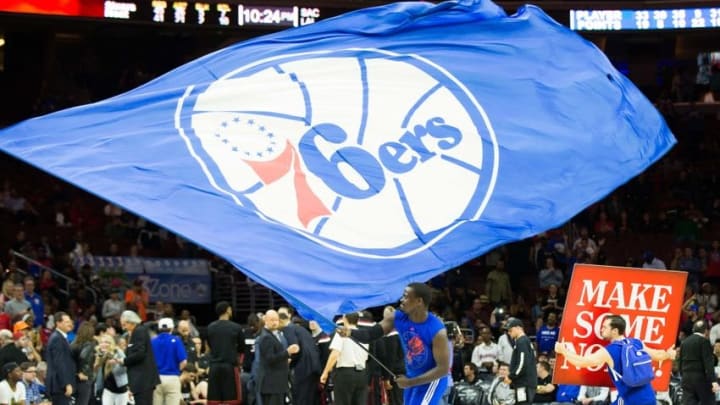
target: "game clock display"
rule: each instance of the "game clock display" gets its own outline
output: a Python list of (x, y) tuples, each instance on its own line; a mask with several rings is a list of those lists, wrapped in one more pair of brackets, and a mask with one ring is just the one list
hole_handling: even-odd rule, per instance
[(131, 20), (149, 20), (156, 23), (243, 27), (244, 26), (296, 27), (316, 22), (320, 17), (320, 9), (311, 7), (287, 6), (253, 6), (229, 2), (152, 0), (147, 2), (142, 2), (146, 9), (148, 2), (151, 7), (150, 13), (140, 8), (139, 2), (117, 1), (104, 1), (104, 17)]

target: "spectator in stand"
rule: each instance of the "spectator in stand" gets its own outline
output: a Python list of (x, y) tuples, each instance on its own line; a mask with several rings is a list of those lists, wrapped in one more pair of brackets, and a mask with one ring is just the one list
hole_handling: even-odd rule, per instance
[(512, 290), (508, 273), (505, 268), (505, 263), (503, 259), (498, 259), (496, 263), (495, 269), (489, 272), (486, 279), (485, 292), (492, 304), (497, 305), (502, 303), (509, 304), (512, 298)]
[(717, 285), (720, 280), (720, 241), (716, 240), (712, 240), (711, 247), (708, 253), (707, 266), (707, 270), (704, 276), (706, 280), (713, 283)]
[(537, 331), (542, 325), (544, 317), (544, 313), (542, 308), (544, 301), (544, 295), (539, 293), (535, 297), (535, 304), (531, 307), (530, 312), (530, 319), (532, 324)]
[(574, 241), (573, 246), (573, 252), (586, 252), (590, 255), (594, 255), (594, 253), (598, 251), (598, 246), (596, 242), (589, 236), (589, 231), (587, 227), (582, 227), (580, 231), (580, 236)]
[(660, 259), (656, 257), (652, 251), (646, 251), (643, 255), (643, 261), (642, 268), (649, 269), (654, 269), (665, 270), (666, 266), (664, 262)]
[(76, 267), (75, 268), (83, 266), (92, 261), (93, 257), (90, 247), (89, 243), (80, 241), (76, 243), (76, 244), (74, 249), (68, 255), (69, 259), (69, 263)]
[[(189, 322), (190, 332), (190, 336), (194, 338), (200, 336), (200, 333), (196, 326), (196, 322), (195, 318), (188, 309), (183, 309), (180, 313), (179, 319)], [(165, 306), (167, 311), (169, 305), (172, 309), (172, 304), (166, 304)]]
[(147, 311), (147, 320), (151, 320), (156, 321), (164, 317), (165, 306), (164, 302), (157, 300)]
[(113, 318), (119, 320), (121, 313), (126, 309), (126, 305), (124, 301), (120, 299), (119, 292), (116, 288), (110, 292), (110, 296), (104, 301), (102, 309), (102, 315), (103, 319)]
[(35, 363), (31, 362), (25, 362), (19, 365), (23, 373), (23, 376), (21, 380), (25, 388), (26, 396), (25, 403), (28, 405), (36, 405), (41, 403), (43, 399), (42, 391), (45, 391), (37, 379), (37, 368)]
[(594, 225), (594, 230), (596, 235), (602, 235), (611, 234), (615, 232), (615, 223), (610, 219), (605, 211), (601, 211), (598, 216), (598, 218)]
[(679, 269), (679, 262), (683, 255), (683, 249), (679, 247), (674, 248), (673, 257), (671, 260), (671, 269), (675, 270)]
[[(25, 336), (26, 340), (22, 340), (21, 345), (21, 349), (28, 359), (28, 360), (38, 362), (42, 360), (41, 353), (43, 349), (43, 344), (37, 331), (29, 326), (26, 322), (20, 320), (15, 326), (20, 333)], [(13, 336), (21, 336), (14, 333)]]
[(58, 287), (56, 282), (53, 277), (51, 271), (46, 269), (42, 273), (39, 282), (39, 290), (42, 292), (48, 291), (49, 293), (54, 294)]
[(632, 227), (630, 223), (628, 212), (624, 209), (620, 214), (618, 223), (616, 227), (616, 230), (619, 235), (631, 234), (633, 231)]
[(195, 353), (197, 360), (195, 364), (197, 371), (198, 377), (202, 379), (206, 378), (209, 370), (209, 360), (210, 356), (207, 347), (207, 342), (203, 342), (203, 341), (200, 337), (196, 337), (191, 339), (194, 345)]
[(680, 243), (687, 242), (693, 243), (698, 240), (699, 234), (699, 230), (698, 223), (693, 220), (691, 212), (686, 210), (675, 220), (674, 230), (675, 240)]
[(13, 325), (13, 323), (9, 315), (3, 310), (2, 306), (4, 305), (0, 304), (0, 330), (8, 330), (12, 329)]
[(549, 363), (545, 361), (540, 361), (536, 364), (537, 372), (537, 391), (534, 398), (534, 404), (550, 404), (555, 401), (557, 387), (552, 382), (552, 370)]
[(149, 303), (149, 293), (146, 288), (144, 288), (142, 279), (138, 278), (134, 280), (132, 288), (127, 290), (125, 294), (125, 302), (127, 308), (135, 310), (140, 317), (143, 322), (147, 319), (147, 311)]
[(718, 309), (718, 295), (714, 290), (712, 285), (708, 282), (704, 282), (701, 287), (700, 293), (696, 295), (697, 301), (699, 305), (705, 306), (706, 313), (709, 315), (713, 315)]
[(557, 285), (552, 284), (548, 286), (548, 293), (544, 296), (542, 304), (542, 310), (545, 315), (551, 312), (555, 312), (557, 315), (561, 314), (564, 306), (564, 297), (561, 296)]
[[(714, 323), (712, 327), (710, 328), (708, 337), (711, 344), (716, 344), (714, 343), (720, 342), (720, 312), (716, 312), (713, 316)], [(720, 365), (720, 360), (717, 364)]]
[(646, 211), (642, 215), (639, 224), (637, 228), (638, 233), (643, 234), (648, 234), (656, 232), (656, 225), (652, 217), (650, 212)]
[(701, 275), (702, 276), (704, 276), (707, 272), (708, 262), (709, 260), (708, 251), (702, 246), (698, 248), (697, 253), (697, 258), (700, 263)]
[(184, 346), (189, 364), (194, 364), (197, 368), (198, 354), (197, 349), (193, 341), (192, 342), (190, 323), (186, 320), (182, 320), (178, 322), (177, 329), (177, 333), (180, 337)]
[(0, 304), (4, 304), (8, 302), (14, 298), (14, 288), (15, 282), (11, 278), (7, 278), (2, 284), (2, 292), (0, 295)]
[(197, 371), (194, 365), (190, 364), (186, 364), (181, 373), (179, 377), (180, 382), (181, 386), (181, 392), (182, 400), (181, 405), (194, 405), (193, 400), (194, 399), (192, 394), (195, 388), (197, 380)]
[(509, 365), (506, 363), (499, 363), (496, 377), (491, 384), (487, 394), (490, 404), (495, 405), (511, 405), (515, 403), (515, 391), (506, 383), (506, 379), (510, 373), (509, 370)]
[(496, 342), (492, 342), (492, 333), (488, 327), (483, 327), (479, 332), (479, 336), (477, 340), (477, 344), (473, 350), (471, 357), (471, 361), (476, 367), (476, 374), (483, 374), (485, 375), (494, 373), (495, 365), (499, 358), (500, 354), (500, 349)]
[(480, 379), (477, 366), (473, 363), (468, 363), (464, 365), (463, 371), (464, 375), (462, 382), (472, 385), (478, 386), (484, 382)]
[(25, 299), (24, 288), (22, 284), (19, 283), (14, 285), (13, 290), (13, 299), (6, 302), (4, 308), (5, 312), (9, 315), (11, 319), (18, 320), (22, 318), (22, 316), (26, 314), (32, 310), (32, 304)]
[(46, 392), (47, 363), (45, 361), (37, 362), (36, 370), (37, 370), (36, 380), (40, 386), (40, 391), (44, 397), (47, 397)]
[(24, 292), (25, 298), (31, 305), (32, 311), (34, 315), (34, 319), (33, 326), (38, 327), (43, 325), (44, 321), (44, 304), (42, 298), (35, 290), (35, 280), (32, 276), (27, 276), (24, 280)]
[(475, 325), (479, 321), (485, 325), (489, 325), (492, 311), (489, 305), (489, 299), (487, 295), (481, 295), (481, 296), (473, 300), (472, 306), (466, 313), (466, 319), (470, 325)]
[(609, 397), (610, 389), (609, 387), (588, 386), (582, 385), (578, 394), (577, 403), (579, 405), (605, 405)]
[(13, 334), (10, 331), (4, 330), (0, 332), (0, 338), (5, 342), (4, 346), (0, 349), (0, 364), (5, 364), (10, 362), (14, 362), (18, 364), (29, 361), (30, 359), (26, 353), (26, 351), (31, 344), (25, 333), (19, 331)]
[(700, 277), (701, 273), (701, 264), (698, 258), (695, 257), (693, 249), (691, 247), (687, 247), (683, 249), (683, 254), (678, 260), (678, 265), (677, 269), (688, 272), (688, 285), (693, 286), (696, 291), (699, 286)]
[(26, 398), (26, 392), (24, 384), (20, 382), (22, 380), (23, 374), (22, 370), (18, 364), (14, 362), (3, 364), (2, 370), (6, 377), (0, 384), (0, 404), (4, 405), (25, 404)]
[(545, 266), (539, 273), (539, 286), (541, 289), (545, 289), (549, 287), (549, 285), (554, 284), (558, 286), (563, 285), (564, 280), (564, 276), (562, 270), (558, 269), (555, 265), (554, 257), (549, 257), (545, 259)]
[(539, 328), (536, 334), (536, 343), (538, 352), (542, 353), (544, 352), (549, 353), (553, 351), (555, 343), (558, 339), (559, 335), (559, 328), (557, 324), (557, 319), (558, 315), (554, 312), (549, 312), (544, 324)]
[(183, 398), (183, 405), (199, 405), (207, 403), (207, 381), (199, 381), (199, 374), (193, 365), (187, 364), (180, 376), (181, 386), (181, 390)]

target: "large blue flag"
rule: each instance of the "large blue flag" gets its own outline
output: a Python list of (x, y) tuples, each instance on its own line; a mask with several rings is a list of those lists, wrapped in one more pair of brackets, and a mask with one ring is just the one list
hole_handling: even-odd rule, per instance
[(400, 3), (357, 11), (309, 26), (260, 37), (207, 55), (121, 96), (23, 122), (0, 133), (0, 148), (40, 168), (152, 220), (226, 258), (252, 278), (276, 290), (305, 315), (316, 319), (397, 300), (408, 281), (426, 280), (506, 242), (521, 239), (560, 224), (649, 166), (676, 143), (659, 113), (627, 78), (622, 76), (596, 47), (551, 19), (538, 8), (528, 5), (509, 17), (493, 2), (477, 0), (441, 3)]

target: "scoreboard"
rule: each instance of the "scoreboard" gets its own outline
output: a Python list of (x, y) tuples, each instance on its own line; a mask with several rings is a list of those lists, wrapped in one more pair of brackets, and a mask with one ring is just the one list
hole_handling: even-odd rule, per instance
[(0, 0), (0, 12), (5, 12), (98, 18), (171, 25), (225, 27), (261, 26), (286, 28), (302, 26), (316, 22), (323, 16), (320, 8), (294, 5), (280, 6), (269, 6), (244, 4), (237, 0), (73, 0), (54, 1), (48, 0)]
[(320, 8), (292, 6), (261, 6), (247, 5), (228, 2), (155, 0), (143, 2), (137, 1), (109, 1), (104, 1), (104, 18), (110, 18), (140, 21), (151, 21), (155, 23), (162, 23), (196, 25), (233, 26), (239, 27), (250, 26), (298, 27), (316, 22), (321, 17)]
[(630, 9), (614, 10), (570, 10), (570, 29), (580, 31), (610, 31), (633, 30), (666, 30), (699, 29), (720, 28), (720, 6), (713, 8), (686, 8), (664, 9), (652, 9), (634, 10)]

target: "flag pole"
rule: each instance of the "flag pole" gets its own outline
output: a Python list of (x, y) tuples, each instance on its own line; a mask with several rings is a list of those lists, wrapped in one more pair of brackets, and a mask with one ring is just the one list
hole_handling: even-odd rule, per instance
[(368, 354), (379, 366), (389, 373), (391, 377), (395, 380), (397, 379), (397, 375), (391, 371), (388, 367), (375, 356), (371, 353), (369, 349), (364, 346), (355, 338), (350, 335), (347, 336), (350, 338)]

